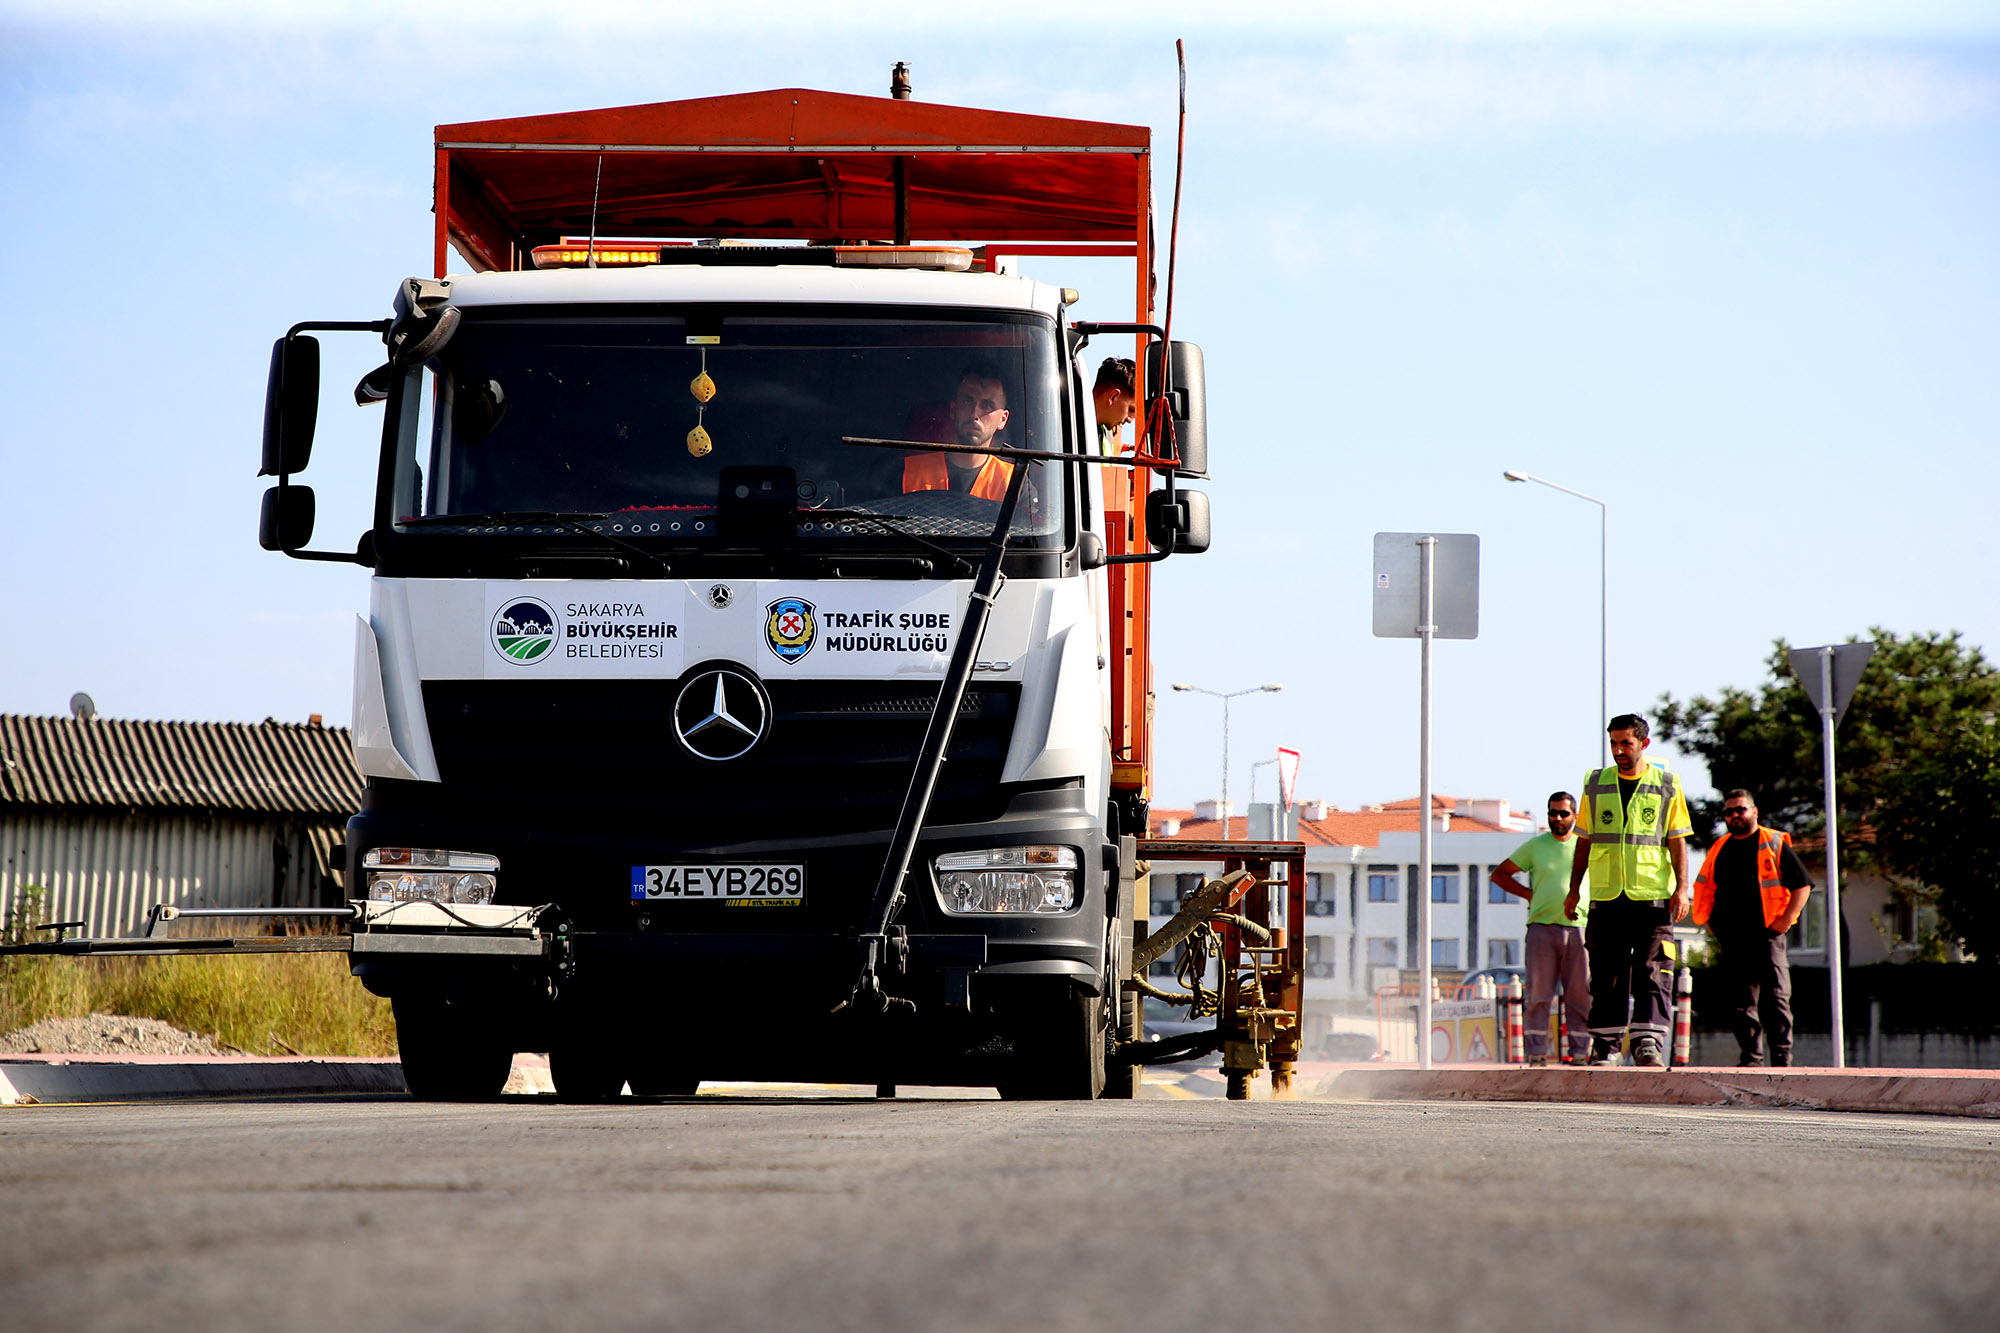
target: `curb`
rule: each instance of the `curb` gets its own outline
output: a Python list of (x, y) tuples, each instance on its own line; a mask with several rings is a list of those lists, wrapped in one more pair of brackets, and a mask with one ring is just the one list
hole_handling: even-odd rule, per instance
[[(1299, 1068), (1307, 1099), (1542, 1101), (1592, 1104), (1745, 1107), (2000, 1118), (2000, 1070), (1752, 1070), (1697, 1067), (1673, 1070), (1487, 1067), (1432, 1069), (1324, 1066)], [(0, 1055), (0, 1106), (269, 1096), (402, 1094), (407, 1092), (399, 1060), (235, 1057), (196, 1059), (172, 1057)], [(1225, 1083), (1214, 1071), (1196, 1070), (1180, 1078), (1148, 1078), (1142, 1097), (1220, 1099)], [(545, 1057), (518, 1056), (503, 1094), (552, 1094)]]
[(195, 1060), (173, 1057), (144, 1059), (0, 1055), (0, 1106), (31, 1104), (226, 1097), (406, 1093), (400, 1062), (394, 1059), (344, 1059), (225, 1057)]
[(1335, 1099), (1477, 1100), (1777, 1108), (2000, 1118), (2000, 1071), (1950, 1070), (1889, 1070), (1860, 1073), (1844, 1070), (1755, 1070), (1693, 1067), (1671, 1071), (1621, 1068), (1551, 1069), (1350, 1069), (1317, 1083), (1312, 1096)]

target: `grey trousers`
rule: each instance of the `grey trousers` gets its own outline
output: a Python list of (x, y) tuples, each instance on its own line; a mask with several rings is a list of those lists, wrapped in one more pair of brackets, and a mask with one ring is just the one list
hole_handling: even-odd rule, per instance
[(1744, 1063), (1763, 1063), (1763, 1035), (1769, 1033), (1772, 1064), (1789, 1064), (1793, 1041), (1793, 1018), (1790, 1001), (1790, 979), (1786, 935), (1767, 929), (1745, 934), (1733, 933), (1717, 937), (1724, 1004)]
[(1527, 975), (1524, 1021), (1525, 1054), (1530, 1057), (1549, 1055), (1550, 1010), (1560, 987), (1566, 1014), (1568, 1043), (1572, 1057), (1587, 1058), (1590, 1046), (1588, 1019), (1590, 1000), (1588, 960), (1581, 927), (1552, 924), (1531, 924), (1526, 927), (1525, 960)]

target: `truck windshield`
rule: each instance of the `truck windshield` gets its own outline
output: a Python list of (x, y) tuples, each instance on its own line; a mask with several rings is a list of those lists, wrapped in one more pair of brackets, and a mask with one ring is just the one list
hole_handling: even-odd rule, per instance
[[(575, 515), (595, 530), (652, 544), (697, 544), (712, 540), (723, 468), (746, 466), (789, 470), (766, 474), (793, 486), (800, 515), (795, 525), (800, 543), (884, 544), (889, 526), (930, 539), (981, 538), (990, 533), (1012, 464), (980, 455), (844, 445), (847, 436), (1053, 451), (1064, 448), (1053, 324), (1044, 318), (982, 312), (975, 317), (691, 308), (655, 313), (491, 317), (470, 309), (455, 337), (431, 364), (429, 393), (405, 395), (407, 456), (398, 462), (393, 509), (400, 527), (432, 538), (468, 530), (496, 536), (550, 514)], [(1032, 463), (1012, 532), (1020, 546), (1061, 546), (1065, 530), (1062, 467)]]

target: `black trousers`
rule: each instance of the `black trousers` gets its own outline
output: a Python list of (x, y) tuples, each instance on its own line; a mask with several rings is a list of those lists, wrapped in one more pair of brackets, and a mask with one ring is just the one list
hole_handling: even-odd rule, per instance
[(1590, 965), (1592, 1001), (1589, 1022), (1591, 1037), (1617, 1043), (1629, 1028), (1633, 1037), (1652, 1036), (1664, 1042), (1672, 1031), (1672, 962), (1665, 949), (1672, 937), (1671, 909), (1667, 900), (1643, 901), (1623, 897), (1591, 903), (1584, 941)]
[(1769, 1034), (1771, 1054), (1775, 1063), (1789, 1063), (1793, 1040), (1788, 952), (1785, 935), (1764, 928), (1751, 932), (1734, 932), (1717, 936), (1724, 1006), (1744, 1060), (1763, 1061), (1763, 1035)]

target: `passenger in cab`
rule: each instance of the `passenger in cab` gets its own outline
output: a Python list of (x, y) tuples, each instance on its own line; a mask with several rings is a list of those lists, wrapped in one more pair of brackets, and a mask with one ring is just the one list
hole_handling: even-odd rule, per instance
[[(904, 463), (903, 492), (952, 491), (994, 501), (1003, 500), (1014, 465), (997, 457), (960, 453), (928, 453), (911, 455)], [(996, 367), (980, 363), (963, 371), (948, 409), (953, 443), (980, 448), (998, 445), (1009, 421), (1006, 387)]]
[(1121, 437), (1123, 427), (1136, 419), (1136, 364), (1132, 358), (1105, 358), (1097, 373), (1093, 390), (1093, 403), (1100, 453), (1104, 456), (1112, 456), (1122, 452)]

